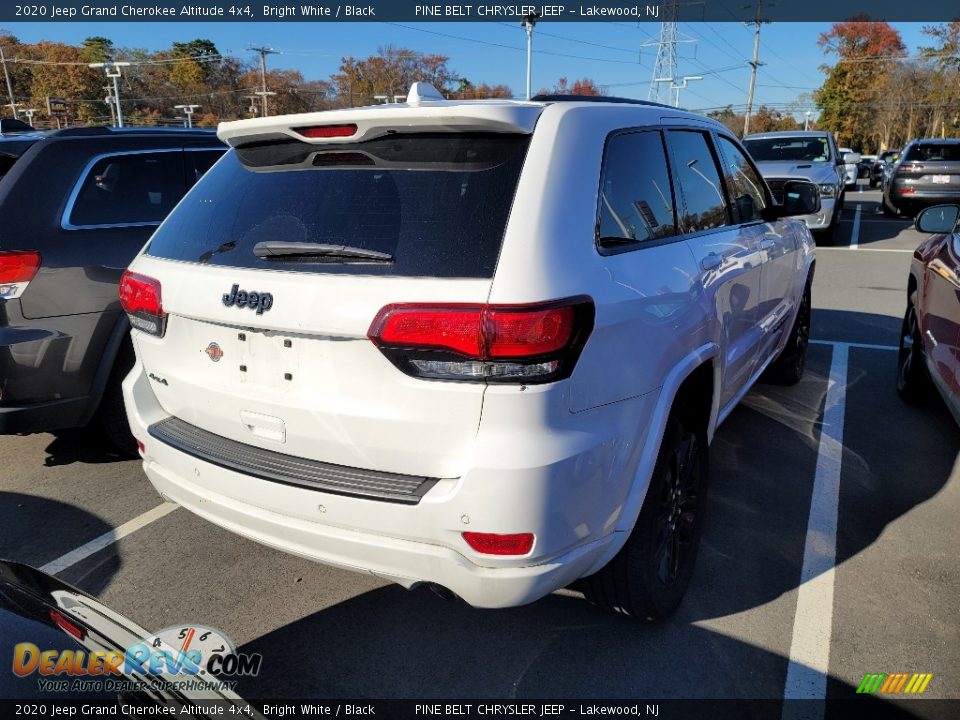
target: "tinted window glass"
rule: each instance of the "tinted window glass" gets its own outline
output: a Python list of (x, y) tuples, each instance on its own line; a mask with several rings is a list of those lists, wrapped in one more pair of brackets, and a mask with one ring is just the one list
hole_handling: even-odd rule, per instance
[(735, 223), (743, 223), (760, 220), (762, 211), (767, 204), (763, 188), (763, 182), (739, 148), (727, 138), (720, 136), (719, 140), (727, 189), (731, 199)]
[(750, 139), (744, 140), (744, 145), (752, 157), (757, 162), (829, 162), (831, 158), (829, 143), (827, 137), (785, 137)]
[(904, 158), (905, 161), (932, 162), (944, 161), (949, 162), (960, 162), (960, 143), (956, 144), (946, 143), (943, 144), (926, 143), (914, 145), (909, 147)]
[(654, 240), (675, 235), (674, 206), (666, 158), (660, 133), (651, 131), (617, 135), (608, 141), (605, 153), (599, 200), (599, 237), (602, 244), (609, 245), (619, 242)]
[(182, 153), (178, 150), (173, 152), (141, 153), (109, 156), (96, 162), (83, 180), (68, 220), (74, 226), (161, 222), (184, 193)]
[(186, 176), (186, 183), (188, 188), (195, 184), (225, 152), (225, 147), (224, 150), (189, 150), (184, 153), (184, 164)]
[(703, 133), (691, 131), (671, 131), (667, 136), (674, 164), (674, 179), (679, 187), (680, 202), (679, 227), (686, 234), (719, 227), (727, 223), (726, 204), (722, 185), (715, 161), (706, 137)]
[[(361, 143), (320, 146), (293, 140), (274, 141), (237, 149), (210, 170), (152, 239), (148, 253), (159, 257), (237, 267), (286, 269), (310, 272), (449, 277), (492, 277), (529, 139), (522, 135), (449, 133), (393, 135)], [(390, 254), (392, 262), (307, 255), (260, 258), (253, 253), (256, 244), (276, 241), (341, 245)]]

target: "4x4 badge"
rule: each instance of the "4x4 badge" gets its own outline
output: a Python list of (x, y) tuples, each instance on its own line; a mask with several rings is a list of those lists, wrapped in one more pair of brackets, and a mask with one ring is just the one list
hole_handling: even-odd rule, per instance
[(215, 342), (211, 342), (204, 351), (213, 362), (218, 362), (225, 355), (219, 345)]

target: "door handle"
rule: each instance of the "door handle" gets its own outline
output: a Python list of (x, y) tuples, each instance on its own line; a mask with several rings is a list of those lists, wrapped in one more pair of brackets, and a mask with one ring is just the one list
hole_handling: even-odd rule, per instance
[(723, 258), (715, 253), (711, 252), (701, 260), (701, 266), (704, 271), (712, 270), (717, 268), (723, 263)]

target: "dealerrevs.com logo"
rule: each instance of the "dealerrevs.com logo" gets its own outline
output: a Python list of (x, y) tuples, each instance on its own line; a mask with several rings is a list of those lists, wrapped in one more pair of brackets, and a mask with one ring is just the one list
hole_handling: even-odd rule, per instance
[[(259, 674), (262, 663), (262, 654), (238, 653), (233, 643), (220, 631), (205, 626), (190, 624), (168, 627), (150, 637), (123, 650), (103, 650), (101, 644), (88, 636), (85, 628), (68, 622), (71, 634), (85, 649), (41, 650), (36, 643), (22, 642), (15, 645), (13, 653), (13, 674), (19, 677), (37, 676), (41, 691), (115, 691), (141, 688), (145, 685), (157, 689), (197, 689), (213, 687), (233, 690), (236, 677), (252, 677)], [(128, 687), (132, 682), (139, 687)]]

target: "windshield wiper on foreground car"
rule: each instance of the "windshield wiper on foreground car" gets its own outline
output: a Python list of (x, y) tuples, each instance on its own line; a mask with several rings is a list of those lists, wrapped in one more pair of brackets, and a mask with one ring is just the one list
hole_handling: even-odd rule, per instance
[(383, 262), (392, 262), (394, 258), (391, 254), (385, 252), (353, 246), (306, 242), (264, 241), (256, 244), (253, 249), (253, 253), (259, 258), (266, 259), (288, 257), (309, 257), (313, 256), (335, 258), (342, 258), (368, 260)]

